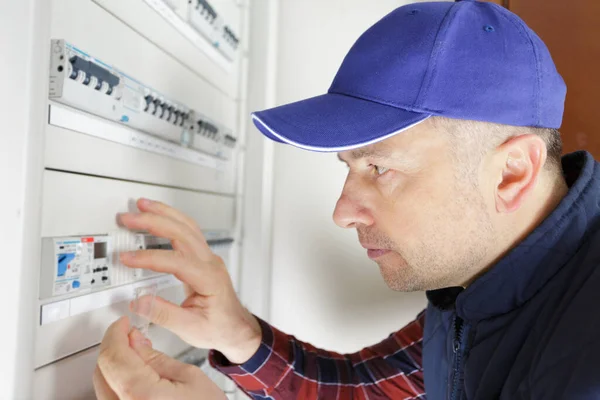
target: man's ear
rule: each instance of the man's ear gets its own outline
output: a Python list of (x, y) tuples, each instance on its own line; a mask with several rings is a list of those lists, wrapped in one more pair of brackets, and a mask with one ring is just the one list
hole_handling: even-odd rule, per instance
[(547, 158), (547, 148), (545, 143), (539, 136), (532, 134), (521, 135), (510, 139), (497, 148), (498, 154), (502, 163), (501, 177), (496, 188), (495, 198), (496, 208), (498, 212), (505, 213), (510, 213), (516, 211), (521, 207), (535, 187), (540, 177), (542, 170)]

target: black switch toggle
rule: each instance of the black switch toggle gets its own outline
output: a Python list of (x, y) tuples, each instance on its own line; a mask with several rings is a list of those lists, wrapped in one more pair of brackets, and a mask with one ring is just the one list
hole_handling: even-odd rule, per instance
[(160, 105), (161, 104), (159, 99), (154, 99), (154, 101), (153, 102), (155, 107), (152, 113), (152, 115), (156, 115), (157, 112)]
[(153, 97), (149, 95), (148, 95), (144, 97), (146, 104), (144, 110), (144, 112), (147, 112), (149, 109), (150, 105), (153, 101)]

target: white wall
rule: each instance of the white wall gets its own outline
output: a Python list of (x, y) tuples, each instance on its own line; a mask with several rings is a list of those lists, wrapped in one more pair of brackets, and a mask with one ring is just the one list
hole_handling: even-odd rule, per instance
[[(279, 144), (275, 146), (274, 169), (274, 194), (273, 261), (270, 323), (281, 329), (318, 346), (337, 351), (354, 351), (379, 341), (414, 318), (425, 305), (424, 293), (396, 293), (387, 288), (380, 275), (378, 266), (367, 258), (366, 253), (359, 245), (355, 231), (345, 231), (334, 224), (331, 217), (335, 203), (345, 180), (346, 169), (333, 154), (312, 153)], [(276, 102), (281, 104), (324, 93), (328, 88), (345, 54), (361, 33), (393, 9), (408, 2), (399, 0), (380, 0), (373, 2), (358, 0), (315, 0), (293, 1), (280, 1)]]
[(239, 278), (239, 294), (242, 301), (255, 315), (269, 320), (270, 275), (271, 271), (271, 241), (273, 208), (272, 201), (273, 142), (266, 139), (255, 130), (249, 116), (249, 110), (263, 109), (274, 106), (276, 63), (274, 56), (277, 42), (277, 12), (278, 0), (251, 0), (245, 36), (248, 40), (248, 50), (247, 86), (241, 96), (241, 128), (244, 134), (242, 144), (245, 148), (244, 173), (243, 185), (241, 197), (243, 210), (242, 249)]

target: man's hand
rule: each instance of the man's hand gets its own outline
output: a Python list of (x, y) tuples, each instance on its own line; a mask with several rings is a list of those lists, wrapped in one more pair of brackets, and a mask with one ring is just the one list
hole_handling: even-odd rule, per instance
[(162, 203), (140, 199), (137, 204), (141, 214), (128, 213), (120, 215), (121, 222), (129, 229), (147, 231), (153, 235), (171, 240), (173, 250), (143, 250), (122, 254), (121, 260), (125, 265), (135, 268), (144, 268), (158, 272), (172, 274), (185, 284), (188, 298), (179, 306), (157, 297), (150, 313), (151, 299), (142, 297), (139, 301), (136, 311), (154, 323), (172, 331), (185, 341), (194, 347), (215, 349), (224, 354), (231, 363), (240, 364), (246, 362), (259, 349), (261, 338), (261, 329), (256, 318), (243, 307), (236, 295), (226, 267), (222, 259), (211, 251), (200, 229), (192, 219), (180, 212)]
[(153, 350), (149, 341), (137, 329), (129, 333), (129, 323), (127, 318), (121, 318), (110, 326), (107, 331), (100, 347), (100, 353), (93, 379), (96, 395), (99, 400), (158, 399), (178, 399), (182, 400), (195, 399), (221, 400), (226, 399), (225, 394), (197, 367), (177, 361), (157, 351)]

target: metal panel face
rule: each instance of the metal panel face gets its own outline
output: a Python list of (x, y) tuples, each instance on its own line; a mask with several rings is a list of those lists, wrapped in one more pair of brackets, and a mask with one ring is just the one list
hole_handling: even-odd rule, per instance
[(118, 213), (128, 211), (132, 201), (140, 197), (145, 197), (164, 202), (173, 206), (195, 219), (203, 230), (229, 230), (233, 228), (235, 198), (231, 196), (215, 195), (165, 187), (115, 180), (46, 170), (44, 174), (42, 233), (42, 237), (54, 237), (78, 235), (86, 235), (113, 231), (117, 229), (116, 218)]
[(69, 171), (158, 184), (232, 195), (235, 189), (236, 168), (238, 164), (234, 154), (230, 160), (224, 160), (168, 142), (122, 125), (63, 106), (54, 104), (50, 106), (49, 123), (46, 128), (45, 159), (46, 168)]

